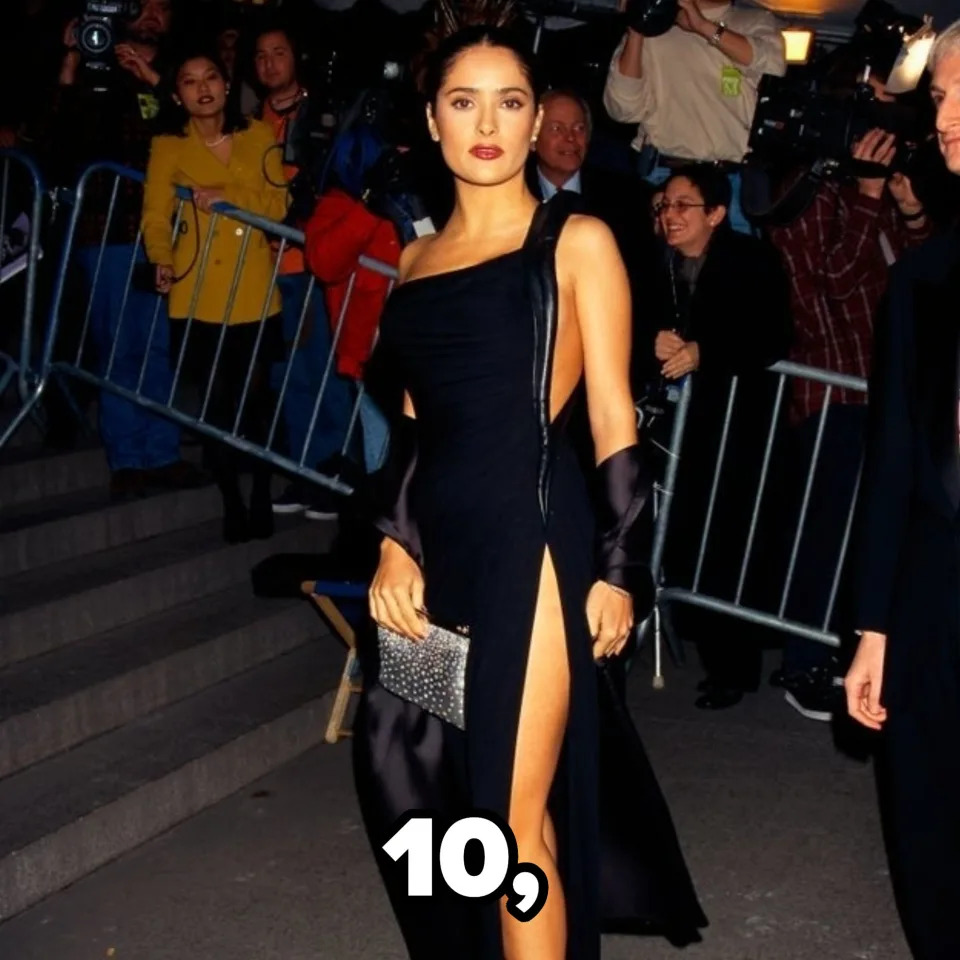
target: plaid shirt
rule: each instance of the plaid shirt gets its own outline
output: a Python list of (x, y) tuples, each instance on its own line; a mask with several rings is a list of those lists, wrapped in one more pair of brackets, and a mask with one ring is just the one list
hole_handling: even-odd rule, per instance
[[(880, 239), (884, 234), (894, 255), (899, 258), (906, 246), (925, 240), (931, 231), (926, 220), (920, 229), (909, 230), (891, 199), (885, 195), (880, 201), (860, 194), (855, 186), (825, 182), (804, 214), (788, 225), (770, 229), (770, 237), (783, 255), (790, 278), (794, 333), (790, 359), (800, 364), (865, 378), (869, 375), (872, 351), (874, 317), (886, 287), (889, 268)], [(790, 413), (792, 422), (799, 423), (822, 409), (827, 388), (823, 384), (797, 378), (793, 382)], [(833, 403), (858, 404), (866, 403), (866, 393), (835, 388), (830, 396)]]

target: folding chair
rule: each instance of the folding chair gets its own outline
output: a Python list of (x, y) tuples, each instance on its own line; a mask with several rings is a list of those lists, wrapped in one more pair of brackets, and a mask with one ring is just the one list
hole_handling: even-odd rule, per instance
[(360, 694), (362, 687), (356, 648), (356, 636), (354, 628), (339, 605), (358, 601), (362, 604), (366, 597), (368, 588), (366, 584), (346, 581), (318, 580), (302, 582), (301, 589), (312, 601), (337, 635), (343, 640), (347, 648), (346, 658), (326, 728), (325, 739), (326, 743), (337, 743), (341, 738), (351, 736), (353, 732), (344, 723), (352, 694)]

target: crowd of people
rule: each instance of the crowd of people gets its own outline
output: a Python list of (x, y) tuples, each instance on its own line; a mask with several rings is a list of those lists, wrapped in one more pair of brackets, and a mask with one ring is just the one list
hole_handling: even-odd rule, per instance
[[(372, 395), (388, 415), (398, 402), (388, 374), (371, 354), (390, 279), (357, 267), (362, 255), (396, 268), (404, 244), (444, 224), (452, 208), (452, 183), (425, 131), (417, 88), (442, 15), (382, 13), (398, 40), (390, 62), (382, 41), (336, 65), (345, 21), (327, 21), (332, 37), (306, 35), (291, 3), (281, 12), (235, 4), (180, 7), (172, 0), (147, 0), (121, 32), (108, 82), (97, 85), (78, 46), (76, 20), (57, 21), (57, 3), (27, 3), (24, 22), (49, 52), (54, 23), (60, 51), (48, 108), (35, 101), (2, 136), (39, 156), (51, 182), (69, 186), (93, 160), (110, 160), (146, 173), (145, 190), (131, 178), (89, 177), (75, 245), (73, 283), (91, 306), (87, 363), (110, 366), (111, 380), (163, 403), (186, 383), (200, 392), (207, 422), (281, 449), (295, 461), (356, 486), (382, 462), (387, 427)], [(870, 176), (826, 179), (795, 218), (763, 228), (746, 217), (741, 199), (744, 160), (760, 81), (787, 70), (775, 17), (712, 0), (684, 0), (670, 29), (651, 31), (642, 4), (594, 80), (570, 68), (570, 37), (584, 27), (542, 32), (543, 119), (527, 165), (527, 187), (540, 201), (566, 190), (612, 229), (628, 271), (633, 305), (632, 385), (636, 396), (655, 402), (691, 373), (697, 378), (666, 563), (668, 582), (689, 586), (696, 565), (731, 377), (741, 381), (720, 490), (724, 510), (714, 519), (700, 583), (711, 594), (731, 598), (738, 580), (728, 558), (743, 548), (773, 395), (773, 380), (761, 371), (780, 358), (862, 378), (869, 373), (874, 319), (891, 264), (934, 229), (922, 199), (932, 189), (890, 166), (898, 152), (893, 134), (871, 129), (852, 146), (852, 158), (872, 164)], [(864, 394), (836, 390), (820, 437), (822, 384), (794, 380), (774, 467), (783, 480), (765, 506), (762, 533), (768, 555), (786, 555), (815, 441), (820, 458), (785, 615), (803, 624), (824, 622), (862, 453)], [(204, 482), (204, 474), (181, 456), (179, 427), (115, 395), (103, 393), (98, 414), (116, 499)], [(304, 512), (313, 519), (333, 517), (343, 507), (337, 495), (297, 480), (272, 501), (269, 470), (208, 441), (204, 463), (224, 495), (224, 537), (231, 542), (272, 533), (274, 514)], [(706, 611), (680, 610), (675, 623), (681, 634), (698, 642), (706, 674), (697, 705), (711, 710), (731, 706), (760, 684), (760, 649), (771, 635)], [(841, 661), (825, 645), (791, 636), (773, 681), (804, 716), (827, 720), (838, 704)], [(212, 205), (221, 200), (305, 230), (305, 247), (285, 244), (274, 276), (278, 242), (219, 223), (208, 248)], [(892, 62), (872, 60), (868, 80), (878, 101), (894, 100), (883, 85)], [(854, 86), (859, 53), (839, 51), (832, 72)], [(750, 577), (755, 604), (772, 606), (773, 578)], [(843, 590), (827, 626), (849, 633), (849, 607)], [(61, 321), (61, 351), (70, 354), (83, 323)], [(125, 292), (131, 260), (154, 276)], [(484, 15), (482, 5), (456, 7), (462, 23)], [(178, 209), (175, 186), (190, 186), (194, 204)], [(240, 472), (255, 476), (248, 503), (241, 495)], [(532, 25), (514, 10), (519, 37)], [(158, 326), (155, 291), (165, 294)], [(54, 416), (55, 431), (71, 417)]]

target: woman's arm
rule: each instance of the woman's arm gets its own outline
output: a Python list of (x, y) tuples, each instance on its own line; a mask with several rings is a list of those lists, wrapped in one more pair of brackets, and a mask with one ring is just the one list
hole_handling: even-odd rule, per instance
[(637, 533), (639, 521), (650, 487), (638, 440), (634, 407), (629, 384), (631, 317), (629, 281), (612, 233), (601, 221), (588, 217), (572, 217), (560, 237), (557, 253), (560, 287), (570, 284), (583, 351), (589, 417), (597, 456), (597, 579), (588, 596), (586, 613), (597, 659), (621, 654), (629, 638), (635, 615), (645, 618), (652, 604), (653, 590), (649, 571), (643, 561)]
[(423, 615), (425, 587), (421, 569), (422, 553), (415, 519), (409, 510), (409, 490), (417, 463), (417, 439), (415, 411), (409, 393), (404, 392), (403, 416), (391, 433), (388, 473), (382, 498), (382, 509), (378, 510), (374, 520), (375, 527), (385, 535), (381, 547), (380, 562), (369, 592), (369, 610), (374, 621), (413, 639), (421, 639), (425, 635), (426, 622)]
[(176, 145), (170, 137), (154, 137), (150, 147), (150, 159), (147, 165), (147, 175), (143, 185), (143, 211), (141, 218), (143, 229), (143, 244), (147, 252), (147, 259), (152, 263), (168, 265), (173, 263), (173, 215), (177, 205), (176, 187), (173, 181), (177, 166)]
[(584, 216), (573, 216), (561, 234), (557, 254), (561, 283), (566, 276), (571, 285), (576, 316), (583, 349), (589, 419), (598, 463), (637, 442), (636, 418), (629, 382), (632, 319), (629, 280), (612, 232), (601, 220)]

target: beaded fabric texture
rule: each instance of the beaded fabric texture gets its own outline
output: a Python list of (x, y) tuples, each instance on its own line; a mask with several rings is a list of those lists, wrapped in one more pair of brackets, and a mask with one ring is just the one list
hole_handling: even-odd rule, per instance
[(378, 626), (378, 642), (380, 658), (379, 683), (388, 691), (463, 730), (465, 729), (465, 686), (469, 639), (459, 633), (430, 624), (425, 640), (413, 641), (382, 626)]

